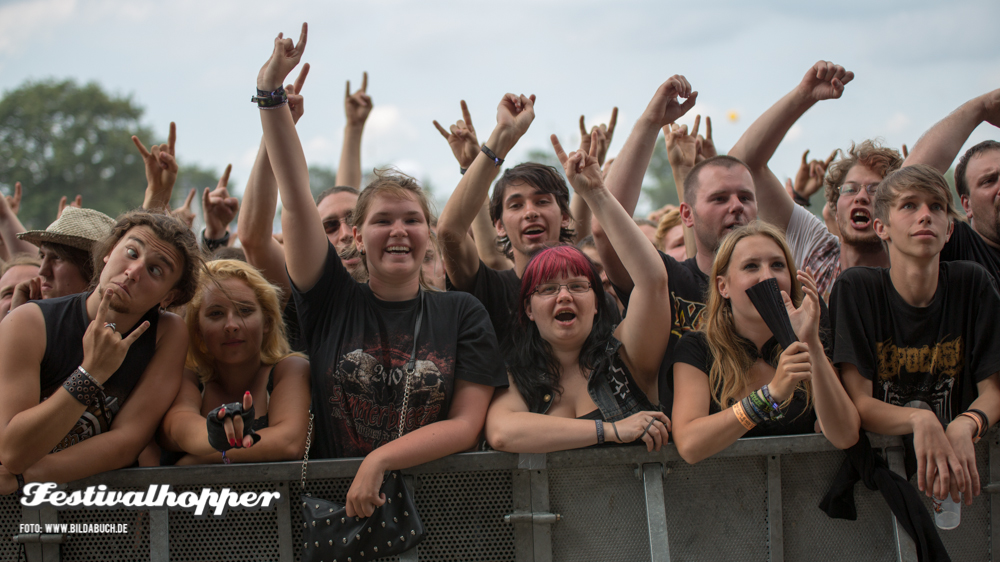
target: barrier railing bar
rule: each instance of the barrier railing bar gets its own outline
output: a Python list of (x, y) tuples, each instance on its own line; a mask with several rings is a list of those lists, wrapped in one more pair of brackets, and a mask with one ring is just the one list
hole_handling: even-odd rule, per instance
[[(533, 523), (529, 520), (517, 518), (513, 520), (515, 553), (515, 561), (520, 562), (533, 562), (534, 556)], [(514, 512), (531, 512), (531, 493), (530, 470), (516, 469), (512, 471), (512, 507)]]
[[(897, 557), (900, 562), (918, 562), (918, 558), (915, 543), (903, 528), (894, 515), (892, 515), (892, 520), (895, 540), (897, 547)], [(885, 452), (890, 469), (905, 478), (904, 454), (902, 447), (886, 447)]]
[(642, 465), (642, 470), (649, 537), (650, 557), (651, 562), (670, 562), (669, 542), (664, 499), (664, 473), (663, 465), (659, 463), (647, 463)]
[(767, 491), (768, 507), (768, 521), (770, 562), (783, 562), (784, 558), (783, 547), (783, 525), (782, 492), (781, 455), (772, 455), (768, 457), (767, 472), (768, 487)]
[[(542, 454), (522, 455), (518, 462), (518, 466), (524, 465), (529, 467), (529, 473), (531, 508), (532, 513), (548, 513), (550, 508), (547, 460), (546, 455)], [(553, 557), (552, 546), (552, 536), (551, 523), (532, 522), (533, 562), (552, 562)]]

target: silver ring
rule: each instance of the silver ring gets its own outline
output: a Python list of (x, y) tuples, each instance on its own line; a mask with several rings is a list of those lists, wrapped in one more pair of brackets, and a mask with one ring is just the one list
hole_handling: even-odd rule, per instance
[(104, 325), (104, 327), (109, 328), (113, 331), (116, 331), (116, 324), (112, 322), (106, 322)]

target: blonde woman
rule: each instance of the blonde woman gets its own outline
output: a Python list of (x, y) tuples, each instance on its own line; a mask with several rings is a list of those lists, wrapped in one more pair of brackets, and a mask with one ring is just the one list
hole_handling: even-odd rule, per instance
[[(848, 448), (857, 441), (861, 421), (825, 352), (820, 329), (820, 302), (813, 277), (809, 271), (796, 271), (788, 245), (776, 227), (756, 221), (735, 230), (722, 241), (711, 270), (706, 319), (700, 331), (685, 334), (674, 350), (673, 364), (674, 389), (673, 432), (678, 451), (686, 461), (693, 464), (728, 447), (741, 437), (811, 433), (820, 429), (837, 448)], [(798, 341), (782, 351), (745, 290), (773, 276), (780, 287)]]
[[(190, 338), (185, 373), (178, 396), (161, 423), (164, 449), (185, 453), (176, 464), (193, 464), (219, 462), (257, 462), (301, 459), (304, 451), (310, 398), (308, 361), (301, 354), (291, 352), (282, 320), (278, 289), (266, 281), (254, 267), (237, 260), (218, 260), (207, 263), (194, 297), (188, 305), (186, 317)], [(224, 454), (210, 444), (208, 418), (211, 413), (223, 423), (230, 449)], [(252, 436), (243, 431), (244, 418), (219, 406), (239, 402), (245, 411), (253, 406), (254, 418), (246, 420), (260, 438), (256, 445)]]

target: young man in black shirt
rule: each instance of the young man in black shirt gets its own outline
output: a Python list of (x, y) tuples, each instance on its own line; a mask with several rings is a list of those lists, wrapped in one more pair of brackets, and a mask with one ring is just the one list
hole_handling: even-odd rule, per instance
[(980, 489), (973, 444), (1000, 415), (1000, 334), (994, 328), (1000, 305), (995, 281), (982, 266), (968, 261), (940, 262), (940, 252), (953, 232), (955, 213), (947, 183), (933, 168), (917, 165), (896, 171), (884, 178), (875, 195), (874, 229), (887, 246), (892, 268), (851, 268), (840, 275), (831, 295), (835, 339), (833, 361), (841, 370), (842, 380), (857, 407), (864, 429), (888, 435), (913, 435), (919, 489), (940, 499), (950, 494), (957, 502), (961, 491), (968, 505)]
[(0, 326), (0, 494), (11, 494), (18, 488), (17, 475), (25, 481), (64, 482), (131, 465), (150, 440), (178, 390), (188, 344), (187, 329), (179, 315), (161, 311), (164, 307), (188, 303), (195, 290), (199, 252), (194, 234), (178, 220), (168, 216), (135, 211), (120, 217), (108, 238), (94, 249), (97, 286), (92, 292), (27, 303), (10, 312)]
[(487, 309), (501, 348), (506, 345), (512, 316), (517, 310), (521, 274), (533, 254), (546, 247), (573, 241), (573, 232), (570, 228), (569, 191), (565, 182), (554, 168), (540, 164), (524, 163), (507, 170), (496, 184), (490, 203), (490, 216), (504, 251), (515, 264), (512, 270), (493, 270), (480, 257), (469, 230), (488, 193), (490, 185), (505, 157), (527, 130), (534, 118), (534, 96), (506, 94), (497, 108), (497, 125), (463, 176), (438, 219), (438, 236), (442, 246), (446, 272), (451, 288), (473, 294)]

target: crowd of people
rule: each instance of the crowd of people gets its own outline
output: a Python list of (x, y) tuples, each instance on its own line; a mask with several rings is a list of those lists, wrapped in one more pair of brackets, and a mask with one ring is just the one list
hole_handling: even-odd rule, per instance
[[(933, 126), (905, 156), (875, 140), (862, 140), (824, 160), (809, 160), (783, 185), (768, 163), (789, 128), (814, 104), (844, 96), (854, 74), (824, 60), (750, 126), (727, 155), (717, 154), (708, 117), (704, 134), (675, 123), (696, 105), (697, 90), (680, 74), (658, 87), (615, 158), (607, 158), (618, 115), (588, 131), (581, 117), (582, 145), (570, 154), (551, 136), (562, 170), (530, 161), (502, 169), (505, 159), (534, 121), (534, 96), (506, 94), (499, 99), (495, 127), (481, 140), (463, 101), (462, 118), (448, 128), (434, 122), (457, 160), (460, 181), (438, 217), (416, 180), (394, 170), (377, 170), (363, 189), (360, 142), (372, 104), (365, 77), (359, 90), (346, 92), (344, 144), (335, 186), (314, 197), (296, 124), (303, 115), (308, 64), (285, 86), (306, 50), (306, 25), (297, 41), (279, 35), (255, 82), (263, 139), (241, 201), (228, 193), (228, 172), (202, 195), (205, 230), (193, 232), (192, 192), (180, 209), (169, 208), (178, 170), (172, 124), (168, 143), (147, 148), (133, 136), (149, 180), (142, 207), (114, 218), (63, 200), (56, 220), (46, 230), (26, 231), (16, 217), (22, 188), (0, 202), (0, 493), (11, 494), (30, 481), (66, 482), (121, 467), (298, 460), (312, 430), (310, 458), (364, 457), (347, 495), (348, 515), (368, 516), (386, 500), (378, 494), (384, 473), (482, 447), (525, 454), (632, 442), (657, 451), (671, 439), (686, 462), (698, 463), (746, 436), (822, 433), (838, 449), (854, 448), (864, 431), (911, 436), (918, 486), (925, 494), (969, 502), (981, 491), (974, 444), (1000, 416), (1000, 330), (990, 328), (1000, 314), (1000, 143), (986, 140), (961, 155), (953, 175), (965, 217), (961, 219), (944, 176), (973, 130), (983, 121), (1000, 127), (1000, 89), (974, 98)], [(662, 130), (681, 205), (634, 220), (644, 175)], [(796, 341), (783, 344), (749, 291), (769, 279), (776, 284)], [(823, 220), (807, 209), (822, 189)], [(282, 232), (271, 232), (280, 194)]]

